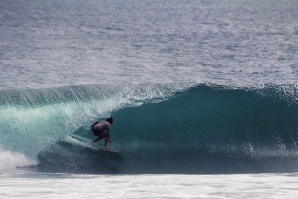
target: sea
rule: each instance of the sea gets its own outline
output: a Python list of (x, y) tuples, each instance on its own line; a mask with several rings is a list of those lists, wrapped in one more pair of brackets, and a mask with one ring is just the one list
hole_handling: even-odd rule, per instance
[[(183, 199), (266, 198), (291, 199), (297, 198), (298, 188), (298, 0), (66, 0), (0, 0), (0, 198), (58, 198), (163, 199)], [(111, 141), (109, 147), (120, 152), (112, 153), (94, 150), (79, 144), (69, 133), (91, 140), (95, 138), (90, 128), (94, 122), (111, 116), (115, 119), (111, 127)]]

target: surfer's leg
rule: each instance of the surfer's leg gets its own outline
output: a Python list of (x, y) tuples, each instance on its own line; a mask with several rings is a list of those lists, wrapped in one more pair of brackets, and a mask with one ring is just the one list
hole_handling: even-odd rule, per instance
[(97, 142), (108, 135), (107, 134), (106, 132), (103, 132), (97, 136), (99, 137), (97, 138), (93, 141), (93, 143)]
[(98, 136), (99, 137), (95, 139), (92, 143), (98, 142), (101, 138), (102, 140), (101, 133), (103, 133), (103, 131), (97, 130), (93, 130), (94, 136)]

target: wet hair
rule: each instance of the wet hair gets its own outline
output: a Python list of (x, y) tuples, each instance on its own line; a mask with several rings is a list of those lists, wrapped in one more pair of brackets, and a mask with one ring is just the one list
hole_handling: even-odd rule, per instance
[(113, 122), (113, 117), (110, 117), (105, 120), (108, 121), (111, 125)]

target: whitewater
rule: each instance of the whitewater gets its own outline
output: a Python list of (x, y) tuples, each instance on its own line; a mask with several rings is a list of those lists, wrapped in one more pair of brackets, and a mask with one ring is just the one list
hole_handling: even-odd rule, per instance
[[(0, 198), (181, 198), (296, 198), (298, 185), (297, 175), (298, 171), (298, 88), (297, 81), (298, 5), (296, 0), (279, 1), (217, 0), (208, 1), (146, 0), (101, 1), (93, 0), (84, 2), (76, 0), (62, 1), (38, 1), (2, 0), (0, 7)], [(81, 145), (67, 134), (71, 133), (91, 140), (96, 139), (90, 129), (94, 121), (102, 120), (112, 115), (115, 119), (111, 129), (111, 148), (122, 152), (118, 154), (101, 153)]]

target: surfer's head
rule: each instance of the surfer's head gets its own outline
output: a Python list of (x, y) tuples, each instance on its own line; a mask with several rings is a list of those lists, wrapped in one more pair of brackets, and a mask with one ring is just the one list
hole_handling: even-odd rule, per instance
[(113, 117), (110, 117), (105, 120), (111, 124), (113, 123)]

